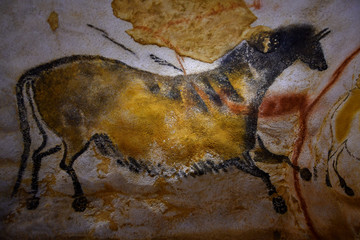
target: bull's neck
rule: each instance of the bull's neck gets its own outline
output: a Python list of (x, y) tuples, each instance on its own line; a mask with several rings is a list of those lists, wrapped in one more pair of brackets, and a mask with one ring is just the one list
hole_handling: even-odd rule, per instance
[(238, 64), (240, 60), (240, 62), (249, 64), (253, 68), (260, 74), (265, 81), (268, 88), (282, 72), (291, 65), (295, 61), (290, 57), (291, 53), (284, 52), (279, 50), (269, 53), (263, 53), (256, 50), (252, 47), (246, 42), (239, 48), (235, 50), (226, 57), (223, 61), (223, 65), (229, 64), (229, 66)]
[(237, 69), (245, 66), (253, 68), (259, 74), (260, 78), (256, 80), (258, 87), (256, 94), (256, 98), (252, 104), (256, 108), (260, 105), (265, 94), (268, 89), (279, 75), (294, 62), (291, 53), (284, 52), (280, 50), (275, 51), (270, 53), (263, 53), (254, 49), (245, 41), (239, 48), (235, 50), (223, 59), (221, 66), (224, 69), (231, 69), (232, 72)]
[(287, 53), (280, 50), (275, 51), (270, 53), (263, 53), (252, 48), (249, 45), (247, 48), (249, 53), (245, 55), (245, 58), (248, 63), (260, 73), (261, 73), (266, 80), (269, 85), (270, 86), (280, 74), (294, 62), (290, 57), (292, 53)]

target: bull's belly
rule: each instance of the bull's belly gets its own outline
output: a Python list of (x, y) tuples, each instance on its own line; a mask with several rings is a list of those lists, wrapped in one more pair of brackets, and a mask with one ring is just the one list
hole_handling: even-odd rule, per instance
[[(101, 117), (95, 131), (107, 134), (123, 155), (142, 160), (169, 165), (169, 166), (184, 165), (188, 166), (197, 161), (208, 159), (227, 159), (240, 156), (244, 150), (245, 120), (243, 115), (227, 114), (221, 113), (215, 109), (209, 112), (203, 112), (183, 102), (171, 100), (170, 99), (152, 94), (141, 85), (135, 82), (129, 85), (119, 96), (116, 100), (118, 106), (110, 111), (105, 115)], [(89, 135), (94, 134), (92, 131)]]

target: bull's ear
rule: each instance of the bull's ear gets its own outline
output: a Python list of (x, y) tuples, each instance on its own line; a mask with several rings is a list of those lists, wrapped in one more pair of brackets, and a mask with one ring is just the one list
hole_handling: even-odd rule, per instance
[(266, 53), (272, 52), (276, 50), (280, 42), (279, 43), (279, 38), (277, 34), (271, 31), (266, 31), (256, 34), (252, 35), (248, 42), (250, 46), (254, 47), (256, 49), (261, 52)]

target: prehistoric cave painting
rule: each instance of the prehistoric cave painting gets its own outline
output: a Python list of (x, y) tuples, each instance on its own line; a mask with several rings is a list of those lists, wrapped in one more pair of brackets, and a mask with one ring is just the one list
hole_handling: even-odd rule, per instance
[[(328, 116), (329, 122), (325, 120), (324, 123), (326, 125), (329, 124), (331, 141), (327, 156), (327, 166), (325, 180), (327, 186), (332, 187), (333, 185), (330, 177), (330, 173), (335, 175), (339, 182), (340, 186), (348, 196), (354, 196), (355, 193), (352, 187), (347, 184), (346, 180), (339, 171), (338, 168), (339, 161), (346, 159), (350, 159), (352, 161), (360, 161), (360, 154), (358, 146), (358, 143), (360, 139), (360, 75), (354, 87), (342, 96), (339, 99), (334, 105), (330, 111)], [(323, 134), (322, 130), (319, 134)], [(325, 129), (324, 126), (321, 128)]]
[[(263, 32), (269, 39), (266, 50), (262, 47), (263, 43), (256, 42), (265, 38), (257, 37), (242, 43), (222, 59), (220, 65), (215, 69), (197, 74), (180, 75), (173, 77), (159, 75), (133, 68), (119, 61), (98, 56), (81, 55), (65, 57), (31, 69), (22, 75), (16, 87), (20, 126), (23, 137), (24, 147), (17, 179), (12, 195), (16, 194), (20, 186), (28, 158), (33, 160), (31, 195), (27, 202), (27, 209), (36, 209), (39, 203), (38, 176), (43, 158), (52, 156), (62, 150), (60, 168), (67, 172), (73, 183), (75, 200), (71, 206), (77, 211), (84, 211), (88, 203), (73, 166), (76, 160), (93, 145), (96, 152), (117, 162), (119, 166), (128, 169), (136, 174), (146, 174), (157, 178), (161, 177), (168, 178), (195, 177), (210, 173), (226, 172), (228, 168), (233, 167), (262, 180), (266, 186), (276, 212), (283, 214), (288, 210), (286, 204), (270, 180), (269, 174), (258, 167), (252, 156), (253, 152), (263, 157), (275, 157), (290, 164), (296, 171), (305, 172), (305, 176), (312, 176), (308, 169), (292, 165), (287, 156), (277, 156), (266, 149), (257, 133), (257, 123), (259, 107), (267, 90), (281, 73), (299, 59), (313, 69), (321, 71), (328, 69), (319, 41), (330, 32), (326, 29), (316, 33), (314, 26), (298, 24), (279, 28), (270, 33)], [(33, 125), (42, 135), (42, 144), (32, 152), (31, 147), (32, 142), (31, 129)], [(60, 138), (61, 144), (50, 144), (48, 140), (48, 131), (55, 133)], [(260, 149), (254, 149), (258, 138)]]

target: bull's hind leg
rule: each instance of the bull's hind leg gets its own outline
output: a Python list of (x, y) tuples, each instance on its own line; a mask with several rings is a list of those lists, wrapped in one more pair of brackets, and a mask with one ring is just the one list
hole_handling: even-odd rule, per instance
[(122, 159), (122, 155), (120, 154), (112, 143), (108, 136), (104, 134), (94, 134), (90, 139), (80, 150), (71, 156), (68, 156), (68, 150), (66, 145), (64, 141), (65, 150), (63, 158), (59, 166), (68, 173), (72, 180), (74, 189), (74, 200), (72, 206), (75, 211), (81, 212), (85, 210), (87, 206), (88, 202), (85, 196), (80, 183), (78, 179), (74, 169), (73, 170), (73, 165), (77, 158), (81, 156), (89, 147), (92, 141), (94, 142), (97, 148), (102, 155), (109, 157), (116, 157)]
[(40, 198), (37, 196), (38, 190), (38, 180), (39, 172), (41, 165), (41, 161), (43, 157), (49, 156), (61, 150), (61, 145), (58, 145), (45, 151), (43, 151), (46, 145), (46, 138), (45, 138), (41, 146), (36, 150), (34, 152), (32, 156), (33, 164), (32, 180), (31, 185), (31, 191), (32, 197), (28, 199), (27, 200), (27, 209), (32, 210), (37, 208), (38, 207)]
[(277, 192), (275, 186), (271, 183), (270, 176), (270, 175), (262, 170), (256, 166), (254, 161), (252, 159), (248, 151), (247, 151), (242, 154), (244, 155), (243, 156), (245, 161), (238, 161), (236, 165), (237, 168), (243, 171), (252, 175), (253, 176), (261, 178), (266, 185), (266, 186), (268, 190), (268, 195), (270, 196), (274, 196), (272, 200), (274, 209), (278, 213), (283, 214), (287, 212), (287, 207), (285, 202), (283, 198), (282, 197), (277, 195)]
[(36, 124), (40, 134), (42, 137), (42, 142), (40, 146), (34, 151), (32, 155), (33, 167), (31, 187), (31, 191), (32, 197), (27, 200), (27, 209), (32, 210), (38, 208), (40, 198), (37, 196), (38, 190), (38, 178), (41, 165), (41, 160), (45, 157), (53, 154), (61, 150), (61, 145), (57, 145), (51, 148), (47, 148), (48, 136), (42, 124), (39, 119), (35, 105), (31, 96), (32, 95), (31, 88), (33, 86), (33, 82), (26, 84), (26, 91), (32, 115), (32, 117)]
[(68, 155), (68, 151), (67, 146), (65, 142), (63, 142), (64, 146), (65, 146), (64, 155), (60, 163), (60, 168), (66, 171), (69, 176), (71, 177), (73, 184), (74, 189), (74, 193), (73, 197), (75, 198), (72, 204), (72, 206), (75, 211), (82, 212), (86, 209), (88, 201), (84, 195), (81, 185), (73, 168), (73, 165), (76, 159), (88, 149), (91, 142), (91, 140), (90, 140), (82, 147), (80, 151), (71, 156)]

